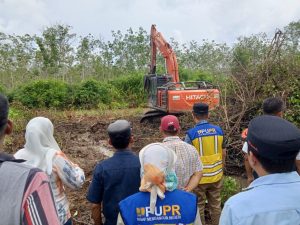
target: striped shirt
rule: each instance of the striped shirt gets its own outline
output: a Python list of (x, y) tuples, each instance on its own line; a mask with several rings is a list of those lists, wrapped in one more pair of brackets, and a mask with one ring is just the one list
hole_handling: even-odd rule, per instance
[(52, 198), (51, 188), (49, 184), (48, 178), (46, 174), (42, 172), (37, 169), (32, 169), (28, 177), (26, 191), (24, 195), (22, 206), (24, 212), (22, 219), (22, 225), (59, 225), (60, 223), (58, 219), (53, 197)]
[(53, 170), (50, 176), (50, 181), (55, 201), (56, 207), (61, 224), (65, 224), (71, 216), (69, 204), (65, 191), (64, 185), (72, 189), (76, 189), (81, 188), (85, 180), (85, 176), (83, 170), (77, 165), (73, 163), (67, 158), (63, 152), (60, 151), (56, 153), (53, 159)]
[[(20, 225), (60, 225), (58, 218), (48, 178), (46, 174), (40, 170), (36, 168), (31, 168), (26, 179), (25, 187), (10, 187), (16, 190), (21, 190), (24, 192), (20, 207), (21, 211)], [(11, 162), (20, 163), (24, 160), (17, 160), (11, 155), (6, 154), (0, 152), (0, 166), (2, 162)], [(14, 208), (16, 205), (6, 205), (6, 207), (10, 207)], [(2, 217), (2, 222), (5, 221)], [(16, 204), (17, 200), (13, 203)], [(1, 196), (4, 193), (0, 193)], [(13, 209), (10, 211), (13, 212)]]
[(175, 170), (178, 180), (178, 189), (182, 189), (187, 186), (192, 175), (196, 172), (202, 171), (203, 170), (203, 166), (201, 161), (197, 150), (192, 145), (188, 144), (180, 139), (178, 136), (169, 136), (164, 139), (163, 142), (164, 145), (174, 150), (177, 156), (177, 162), (176, 160)]

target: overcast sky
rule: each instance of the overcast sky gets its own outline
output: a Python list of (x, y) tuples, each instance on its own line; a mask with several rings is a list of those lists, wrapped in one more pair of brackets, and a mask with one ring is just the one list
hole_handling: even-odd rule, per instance
[(90, 33), (97, 37), (101, 36), (106, 40), (111, 39), (111, 30), (119, 30), (124, 31), (130, 27), (136, 29), (141, 26), (149, 32), (151, 24), (156, 24), (158, 31), (162, 32), (166, 39), (173, 37), (181, 43), (187, 42), (193, 40), (201, 42), (202, 39), (214, 40), (218, 42), (222, 42), (233, 43), (237, 37), (264, 32), (272, 36), (276, 28), (282, 28), (290, 22), (300, 20), (300, 0), (0, 0), (0, 32), (22, 34), (40, 34), (45, 27), (58, 23), (67, 24), (73, 26), (73, 31), (80, 35), (86, 35)]

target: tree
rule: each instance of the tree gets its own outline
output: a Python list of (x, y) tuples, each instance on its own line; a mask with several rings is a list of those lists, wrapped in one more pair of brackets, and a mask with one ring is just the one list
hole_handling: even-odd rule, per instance
[(36, 53), (36, 59), (42, 61), (43, 67), (42, 69), (44, 76), (52, 75), (57, 78), (61, 77), (64, 81), (66, 79), (66, 75), (68, 70), (73, 65), (74, 59), (74, 51), (72, 43), (77, 34), (70, 33), (72, 27), (65, 25), (54, 25), (54, 26), (46, 28), (43, 32), (41, 37), (36, 36), (35, 39), (39, 49)]

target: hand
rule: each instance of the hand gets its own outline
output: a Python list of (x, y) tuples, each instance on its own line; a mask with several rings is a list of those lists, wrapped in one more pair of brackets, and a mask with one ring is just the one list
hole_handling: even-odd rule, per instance
[(191, 192), (190, 188), (188, 187), (184, 187), (183, 190), (187, 192)]

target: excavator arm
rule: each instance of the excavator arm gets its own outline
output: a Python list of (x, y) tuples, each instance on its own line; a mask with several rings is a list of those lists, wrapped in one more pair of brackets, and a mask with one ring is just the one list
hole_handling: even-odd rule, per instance
[(157, 48), (165, 59), (166, 67), (168, 74), (172, 76), (173, 80), (173, 82), (179, 82), (179, 77), (178, 66), (175, 52), (173, 50), (169, 44), (163, 37), (161, 33), (157, 31), (155, 25), (151, 25), (151, 34), (150, 38), (151, 44), (151, 59), (150, 72), (151, 74), (155, 74), (156, 70), (156, 62)]

